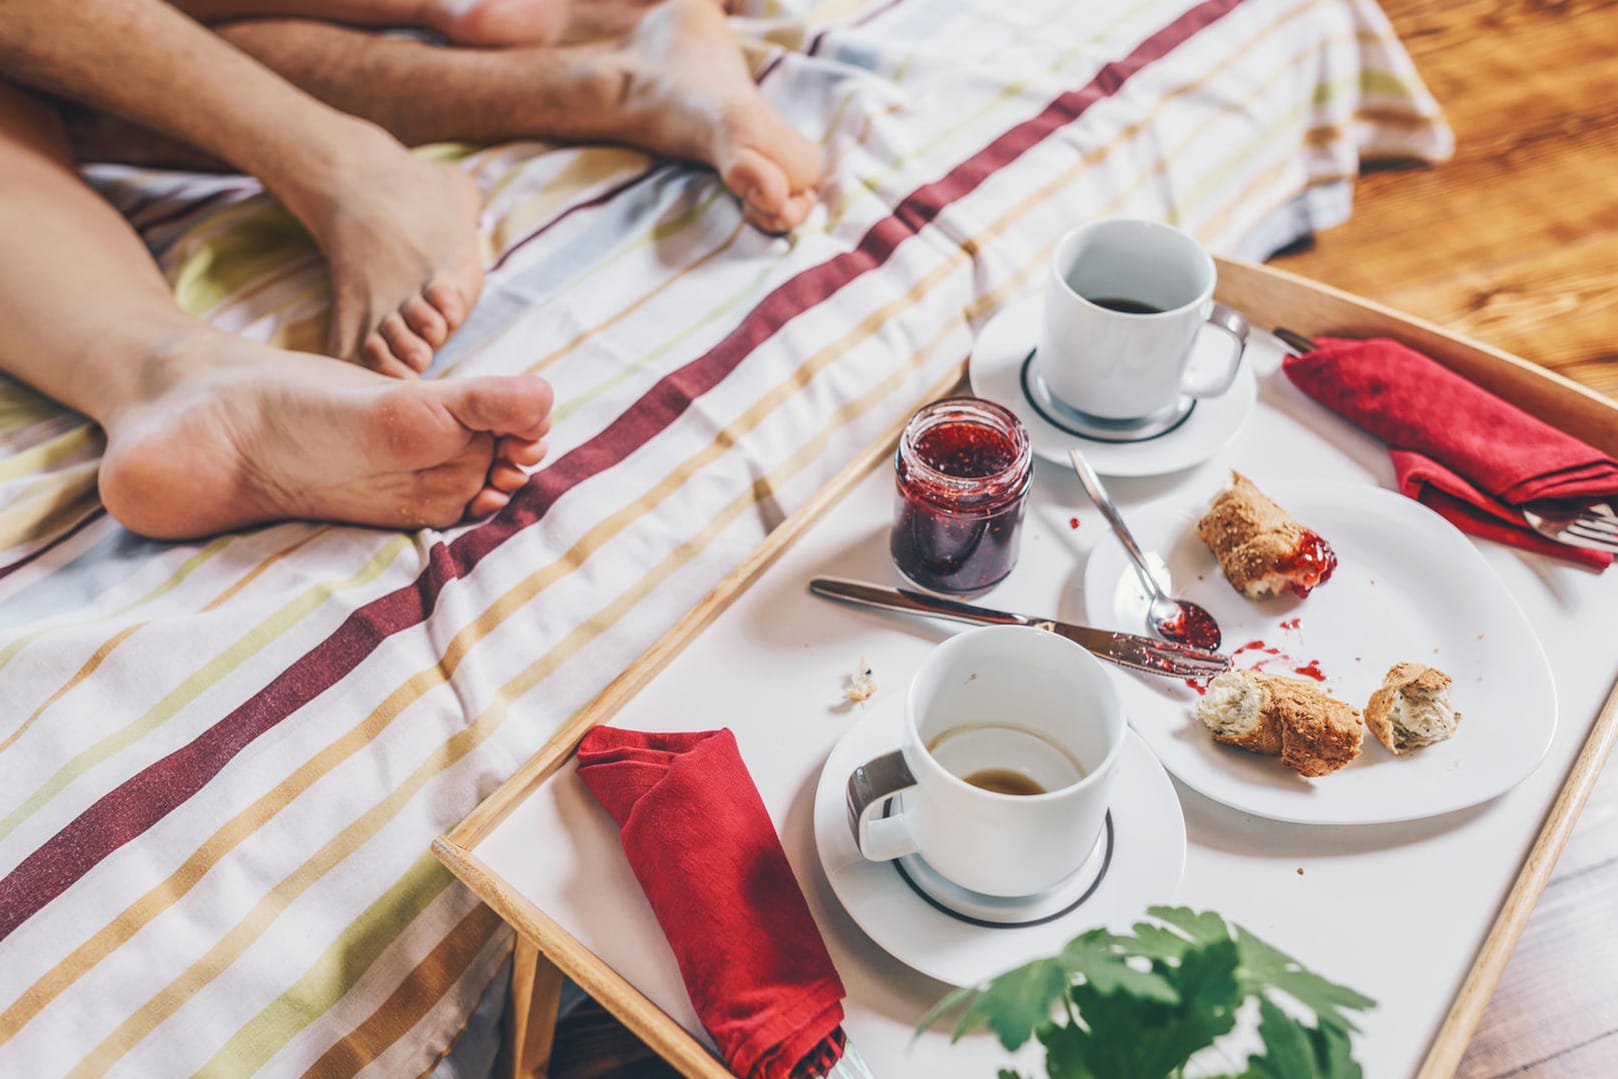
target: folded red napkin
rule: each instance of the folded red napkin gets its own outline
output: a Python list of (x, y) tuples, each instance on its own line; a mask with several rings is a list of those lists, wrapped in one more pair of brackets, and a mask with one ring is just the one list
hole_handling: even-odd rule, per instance
[(1314, 352), (1288, 358), (1283, 367), (1290, 380), (1308, 395), (1389, 444), (1401, 492), (1426, 504), (1466, 532), (1603, 569), (1614, 560), (1611, 554), (1557, 543), (1528, 528), (1518, 507), (1539, 500), (1578, 501), (1618, 496), (1618, 462), (1591, 446), (1550, 426), (1412, 349), (1389, 339), (1354, 340), (1320, 339)]
[(584, 737), (577, 752), (579, 777), (619, 825), (623, 849), (671, 945), (696, 1012), (730, 1069), (745, 1079), (793, 1079), (824, 1074), (841, 1057), (844, 990), (762, 802), (729, 730), (660, 734), (596, 727)]

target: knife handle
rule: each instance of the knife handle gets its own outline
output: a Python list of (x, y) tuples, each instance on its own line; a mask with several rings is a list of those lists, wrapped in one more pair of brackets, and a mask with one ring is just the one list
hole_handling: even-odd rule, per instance
[(1018, 614), (979, 607), (908, 590), (889, 588), (841, 578), (821, 576), (810, 579), (809, 586), (813, 593), (826, 597), (899, 612), (923, 614), (972, 624), (1029, 626), (1036, 624), (1035, 620)]

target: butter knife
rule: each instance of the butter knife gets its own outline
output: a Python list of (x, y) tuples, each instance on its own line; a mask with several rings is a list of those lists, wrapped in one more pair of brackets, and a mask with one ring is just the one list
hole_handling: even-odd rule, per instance
[(1029, 626), (1053, 632), (1077, 643), (1099, 658), (1141, 672), (1177, 678), (1208, 679), (1230, 669), (1233, 663), (1228, 656), (1133, 634), (1109, 631), (1056, 620), (984, 608), (913, 591), (835, 577), (814, 577), (809, 584), (810, 591), (819, 596), (865, 606), (976, 624)]

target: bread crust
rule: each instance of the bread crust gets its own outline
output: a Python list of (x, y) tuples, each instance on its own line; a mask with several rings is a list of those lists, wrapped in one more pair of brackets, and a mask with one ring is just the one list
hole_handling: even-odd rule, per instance
[(1305, 682), (1253, 670), (1231, 672), (1257, 685), (1261, 698), (1259, 721), (1250, 729), (1239, 734), (1217, 731), (1209, 720), (1203, 719), (1215, 741), (1266, 756), (1276, 756), (1300, 775), (1315, 778), (1335, 772), (1355, 759), (1361, 753), (1364, 731), (1359, 710)]
[(1364, 730), (1360, 712), (1346, 703), (1323, 692), (1309, 683), (1259, 672), (1256, 676), (1265, 690), (1265, 713), (1274, 716), (1282, 731), (1281, 760), (1301, 775), (1313, 778), (1327, 775), (1342, 768), (1361, 754)]
[(1292, 586), (1306, 593), (1331, 575), (1329, 569), (1316, 581), (1306, 583), (1287, 571), (1296, 553), (1314, 533), (1297, 522), (1244, 475), (1233, 470), (1232, 484), (1213, 499), (1210, 509), (1196, 524), (1197, 534), (1218, 560), (1221, 570), (1233, 587), (1252, 599), (1274, 594)]
[(1411, 702), (1434, 702), (1446, 696), (1452, 684), (1452, 679), (1442, 671), (1419, 663), (1401, 662), (1393, 665), (1386, 674), (1383, 686), (1372, 693), (1364, 711), (1365, 724), (1382, 744), (1396, 755), (1447, 739), (1461, 720), (1460, 712), (1449, 709), (1454, 721), (1443, 738), (1422, 738), (1396, 724), (1393, 717), (1394, 709), (1402, 697)]
[(1258, 723), (1248, 731), (1241, 734), (1217, 731), (1210, 731), (1215, 741), (1267, 756), (1279, 756), (1282, 752), (1282, 730), (1275, 717), (1266, 709), (1261, 712)]

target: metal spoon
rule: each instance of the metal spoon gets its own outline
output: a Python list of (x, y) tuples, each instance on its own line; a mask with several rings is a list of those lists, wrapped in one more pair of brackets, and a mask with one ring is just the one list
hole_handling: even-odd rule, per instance
[(1194, 603), (1169, 597), (1152, 574), (1145, 555), (1128, 528), (1094, 470), (1078, 448), (1069, 450), (1072, 463), (1088, 495), (1107, 519), (1122, 543), (1150, 599), (1146, 620), (1149, 629), (1165, 640), (1211, 651), (1219, 649), (1222, 638), (1218, 624), (1209, 612)]

